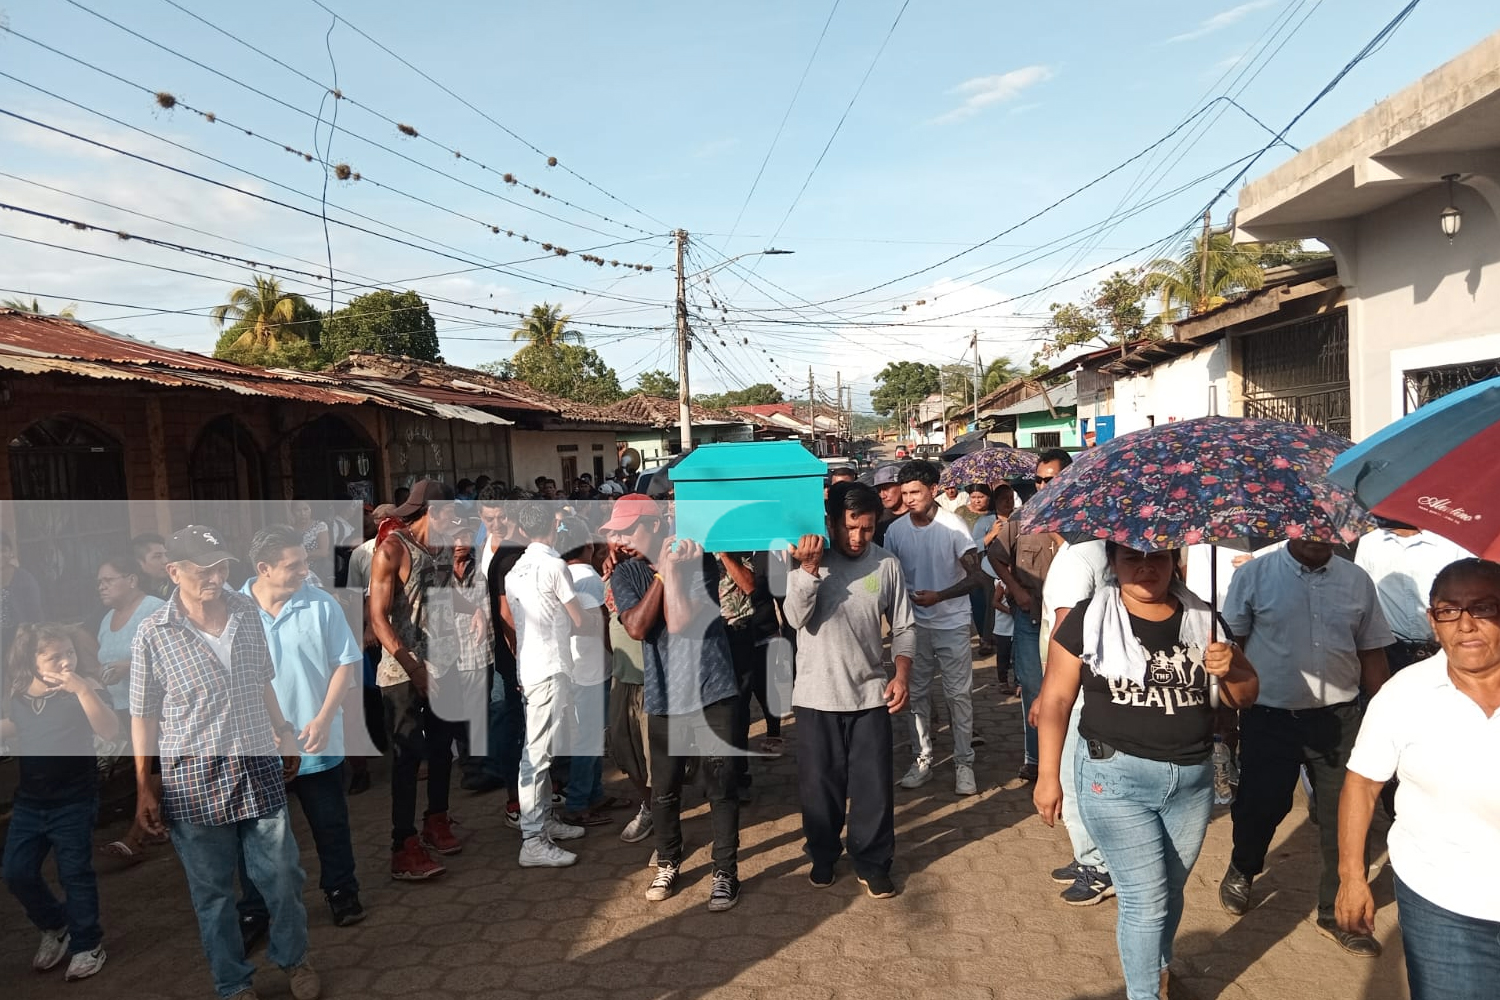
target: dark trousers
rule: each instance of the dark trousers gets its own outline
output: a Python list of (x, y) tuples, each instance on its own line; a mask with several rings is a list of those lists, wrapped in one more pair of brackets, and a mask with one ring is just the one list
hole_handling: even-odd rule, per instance
[[(319, 885), (326, 896), (337, 890), (358, 891), (349, 817), (341, 766), (308, 775), (300, 775), (287, 786), (288, 795), (299, 802), (311, 830), (320, 865)], [(242, 854), (238, 866), (243, 895), (237, 907), (241, 916), (258, 916), (269, 920), (269, 913), (265, 900), (248, 875)]]
[(695, 747), (712, 747), (716, 741), (732, 748), (736, 699), (727, 698), (703, 707), (701, 714), (677, 716), (649, 715), (647, 724), (652, 784), (652, 814), (660, 864), (680, 865), (683, 854), (681, 826), (681, 793), (689, 760), (700, 760), (700, 777), (710, 805), (713, 840), (713, 869), (737, 875), (740, 806), (731, 757), (710, 753), (698, 757)]
[[(734, 738), (732, 745), (741, 750), (748, 750), (748, 738), (752, 712), (752, 701), (758, 701), (766, 721), (766, 736), (780, 736), (781, 717), (769, 708), (768, 699), (767, 657), (768, 645), (757, 645), (750, 628), (730, 628), (729, 632), (733, 668), (735, 673), (737, 693), (735, 701)], [(736, 777), (740, 785), (750, 785), (749, 756), (739, 756), (733, 761)]]
[(520, 762), (525, 735), (525, 723), (522, 699), (519, 687), (502, 673), (496, 672), (491, 681), (489, 708), (488, 747), (479, 769), (483, 774), (503, 781), (507, 788), (517, 788)]
[[(14, 805), (0, 865), (6, 885), (21, 904), (29, 920), (41, 931), (56, 931), (66, 928), (71, 936), (69, 948), (72, 954), (94, 950), (102, 941), (97, 881), (92, 863), (92, 833), (99, 803), (93, 798), (80, 802), (55, 805), (35, 805), (19, 801)], [(42, 870), (48, 853), (53, 853), (64, 899), (60, 902), (49, 888)]]
[(426, 698), (418, 694), (409, 682), (382, 687), (387, 732), (395, 749), (391, 774), (392, 790), (392, 851), (398, 851), (407, 838), (416, 835), (415, 817), (419, 766), (425, 759), (428, 764), (427, 796), (428, 806), (425, 815), (447, 812), (452, 764), (452, 745), (459, 725), (443, 719), (434, 712)]
[(1318, 916), (1332, 918), (1338, 887), (1338, 804), (1347, 765), (1363, 714), (1357, 702), (1316, 709), (1293, 711), (1256, 706), (1241, 713), (1240, 784), (1232, 809), (1233, 829), (1232, 863), (1241, 873), (1252, 877), (1263, 872), (1266, 854), (1278, 825), (1290, 812), (1301, 766), (1306, 764), (1314, 789), (1323, 869), (1318, 892)]
[(794, 708), (798, 729), (798, 782), (807, 852), (816, 864), (833, 865), (845, 849), (840, 837), (845, 827), (847, 800), (847, 848), (857, 875), (889, 874), (895, 848), (892, 731), (891, 716), (884, 706), (860, 711), (842, 712), (823, 711), (799, 706)]

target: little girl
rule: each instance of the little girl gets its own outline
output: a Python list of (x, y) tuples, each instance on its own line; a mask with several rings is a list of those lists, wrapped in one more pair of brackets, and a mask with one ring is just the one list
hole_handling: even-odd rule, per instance
[[(4, 881), (43, 936), (32, 963), (36, 971), (49, 971), (71, 955), (64, 978), (72, 981), (95, 975), (104, 964), (97, 884), (92, 864), (92, 833), (98, 805), (93, 737), (113, 740), (119, 723), (98, 682), (74, 672), (79, 659), (68, 627), (54, 624), (21, 625), (11, 648), (9, 718), (0, 723), (0, 735), (19, 756), (19, 781), (2, 862)], [(41, 874), (48, 851), (55, 852), (58, 877), (66, 899), (58, 902)]]

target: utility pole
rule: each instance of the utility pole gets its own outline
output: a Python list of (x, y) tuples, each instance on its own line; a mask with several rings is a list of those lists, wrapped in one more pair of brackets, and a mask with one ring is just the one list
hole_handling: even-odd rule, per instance
[(1205, 308), (1209, 299), (1208, 283), (1209, 267), (1209, 248), (1211, 233), (1211, 209), (1207, 209), (1203, 217), (1203, 228), (1200, 246), (1199, 279), (1199, 311)]
[(688, 233), (681, 228), (674, 232), (676, 243), (676, 329), (678, 358), (680, 452), (685, 454), (693, 448), (690, 405), (689, 368), (690, 332), (688, 324), (688, 315), (684, 261)]
[(815, 414), (815, 380), (811, 364), (809, 370), (808, 395), (808, 412), (809, 442), (813, 455), (818, 454)]
[(979, 428), (979, 405), (981, 378), (981, 363), (978, 345), (978, 330), (974, 329), (971, 341), (974, 355), (974, 387), (973, 391), (974, 399), (973, 414), (976, 432)]
[(843, 424), (842, 411), (843, 391), (841, 371), (836, 371), (835, 399), (836, 419), (835, 423), (836, 451), (840, 447), (843, 434)]

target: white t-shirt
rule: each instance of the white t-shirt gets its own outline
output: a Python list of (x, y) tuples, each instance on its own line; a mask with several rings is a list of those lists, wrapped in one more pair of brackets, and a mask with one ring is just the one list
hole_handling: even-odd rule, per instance
[(567, 566), (554, 548), (534, 542), (529, 544), (505, 579), (506, 597), (515, 623), (519, 683), (523, 686), (539, 683), (560, 673), (572, 675), (571, 620), (564, 605), (576, 597)]
[(1480, 706), (1456, 688), (1448, 676), (1446, 658), (1441, 655), (1407, 667), (1389, 680), (1369, 704), (1347, 768), (1373, 781), (1384, 782), (1394, 775), (1401, 779), (1396, 795), (1396, 819), (1387, 836), (1392, 868), (1413, 891), (1435, 905), (1475, 919), (1500, 922), (1500, 895), (1474, 891), (1474, 876), (1500, 856), (1500, 783), (1494, 778), (1494, 762), (1500, 758), (1500, 712), (1487, 718)]
[(186, 620), (190, 629), (206, 643), (226, 670), (231, 668), (231, 651), (236, 628), (235, 618), (231, 615), (224, 629), (217, 636), (209, 634), (190, 621)]
[[(956, 514), (939, 510), (926, 526), (917, 526), (910, 515), (892, 522), (887, 530), (883, 546), (900, 560), (909, 592), (945, 590), (960, 583), (967, 575), (961, 563), (962, 555), (978, 550), (967, 526)], [(948, 630), (969, 627), (971, 615), (968, 595), (964, 594), (928, 607), (912, 606), (916, 623), (926, 628)]]
[(594, 686), (602, 684), (608, 679), (610, 666), (607, 656), (604, 638), (604, 620), (598, 609), (605, 605), (605, 587), (603, 579), (588, 564), (568, 564), (568, 569), (577, 599), (583, 612), (583, 627), (571, 634), (570, 643), (573, 662), (572, 681), (577, 686)]
[(1058, 550), (1048, 570), (1043, 589), (1043, 606), (1039, 639), (1045, 665), (1051, 633), (1056, 621), (1056, 610), (1060, 608), (1070, 609), (1087, 600), (1104, 584), (1108, 570), (1104, 540), (1092, 540), (1073, 544), (1064, 543)]
[(940, 490), (937, 494), (936, 501), (939, 507), (944, 511), (951, 513), (967, 506), (968, 500), (968, 491), (960, 491), (950, 500), (945, 491)]

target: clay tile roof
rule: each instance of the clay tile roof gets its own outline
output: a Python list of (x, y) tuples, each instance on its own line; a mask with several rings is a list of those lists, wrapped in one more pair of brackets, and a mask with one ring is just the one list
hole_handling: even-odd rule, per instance
[[(637, 393), (604, 408), (614, 418), (644, 423), (660, 428), (675, 426), (678, 422), (680, 414), (677, 400)], [(743, 416), (727, 411), (690, 404), (691, 419), (696, 423), (748, 423)]]

